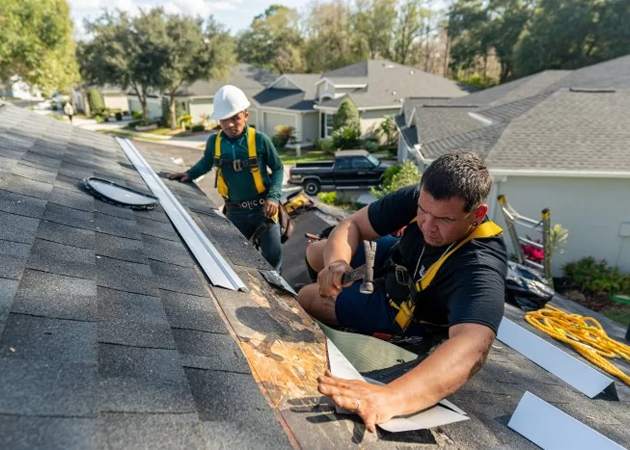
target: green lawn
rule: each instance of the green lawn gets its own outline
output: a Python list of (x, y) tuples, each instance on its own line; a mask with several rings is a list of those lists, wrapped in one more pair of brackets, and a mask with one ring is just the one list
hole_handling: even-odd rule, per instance
[(625, 327), (629, 326), (630, 320), (630, 305), (623, 305), (618, 305), (601, 311), (601, 313), (610, 319), (620, 324)]
[(302, 156), (297, 158), (295, 149), (280, 148), (278, 151), (280, 157), (283, 163), (289, 165), (294, 164), (300, 162), (315, 162), (319, 161), (332, 160), (333, 156), (330, 155), (321, 150), (302, 150), (301, 152)]
[(105, 134), (116, 136), (123, 138), (133, 139), (137, 139), (162, 142), (165, 140), (158, 138), (154, 138), (147, 136), (138, 137), (137, 134), (131, 132), (119, 130), (95, 130), (98, 132)]

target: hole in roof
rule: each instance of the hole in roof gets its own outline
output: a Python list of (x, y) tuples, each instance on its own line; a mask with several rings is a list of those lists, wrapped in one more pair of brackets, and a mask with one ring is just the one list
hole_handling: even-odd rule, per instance
[(108, 180), (96, 177), (88, 177), (83, 180), (86, 189), (97, 199), (113, 204), (117, 206), (126, 207), (133, 209), (151, 209), (159, 204), (158, 198), (127, 187), (122, 186)]

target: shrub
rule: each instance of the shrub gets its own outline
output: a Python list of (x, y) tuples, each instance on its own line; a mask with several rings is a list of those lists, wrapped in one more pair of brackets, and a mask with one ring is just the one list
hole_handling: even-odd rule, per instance
[(333, 191), (329, 192), (321, 192), (317, 194), (318, 198), (325, 204), (332, 205), (336, 205), (337, 199), (337, 193), (336, 191)]
[(391, 146), (395, 145), (398, 138), (398, 134), (396, 125), (393, 116), (387, 115), (381, 123), (378, 129), (381, 134), (385, 139), (386, 146)]
[(381, 189), (372, 188), (371, 192), (377, 199), (389, 193), (397, 190), (420, 182), (421, 174), (416, 164), (411, 161), (407, 161), (400, 165), (399, 164), (399, 169), (389, 168), (387, 170), (393, 169), (387, 176), (384, 173)]
[(132, 119), (141, 119), (143, 118), (143, 114), (142, 111), (133, 110), (135, 111), (131, 111), (131, 115)]
[(338, 108), (337, 112), (334, 116), (333, 125), (333, 130), (338, 130), (346, 127), (351, 128), (357, 131), (357, 134), (360, 134), (360, 120), (359, 113), (354, 103), (350, 99), (346, 99), (341, 102)]
[(361, 143), (360, 136), (358, 130), (352, 127), (348, 126), (347, 127), (343, 127), (333, 131), (332, 139), (333, 147), (336, 149), (354, 149), (359, 148)]
[(132, 120), (134, 121), (130, 121), (127, 125), (127, 128), (134, 129), (137, 125), (141, 125), (142, 124), (142, 120)]
[(377, 142), (370, 140), (365, 140), (363, 144), (363, 148), (369, 152), (371, 153), (378, 152), (380, 148), (380, 146)]
[(597, 260), (592, 257), (586, 257), (574, 262), (566, 263), (562, 268), (564, 276), (570, 279), (579, 286), (580, 291), (590, 294), (601, 293), (609, 294), (614, 293), (626, 293), (630, 292), (630, 274), (620, 274), (617, 268), (613, 268), (608, 265), (605, 259)]
[(277, 139), (280, 145), (280, 147), (284, 147), (295, 139), (295, 128), (293, 127), (282, 125), (280, 125), (275, 128), (276, 134), (274, 135)]
[(273, 135), (271, 138), (271, 141), (274, 146), (277, 150), (283, 148), (280, 144), (281, 144), (279, 137), (277, 135)]
[(202, 124), (195, 124), (197, 125), (193, 125), (191, 129), (192, 132), (201, 132), (205, 131), (205, 126)]
[(117, 121), (121, 121), (123, 120), (123, 116), (122, 112), (116, 112), (115, 115), (115, 117)]
[(179, 120), (180, 126), (185, 129), (189, 129), (192, 128), (192, 116), (190, 115), (183, 115)]
[(51, 105), (51, 109), (52, 111), (56, 111), (60, 108), (58, 108), (58, 104), (56, 102), (52, 102)]
[(90, 109), (91, 113), (95, 116), (101, 114), (105, 107), (102, 95), (99, 90), (95, 88), (88, 89), (87, 96), (88, 102)]

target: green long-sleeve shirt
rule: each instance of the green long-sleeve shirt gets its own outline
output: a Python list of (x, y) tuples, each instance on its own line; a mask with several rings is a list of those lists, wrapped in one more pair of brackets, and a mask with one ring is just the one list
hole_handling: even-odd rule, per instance
[[(283, 176), (283, 165), (275, 148), (269, 137), (263, 133), (256, 131), (256, 150), (259, 167), (266, 191), (263, 195), (266, 199), (278, 202), (281, 196)], [(222, 166), (223, 176), (228, 188), (229, 202), (239, 202), (253, 200), (259, 197), (250, 168), (245, 166), (242, 171), (236, 172), (232, 166)], [(235, 139), (231, 139), (223, 132), (221, 138), (221, 159), (231, 161), (237, 159), (248, 160), (248, 146), (247, 139), (248, 125), (242, 135)], [(216, 134), (212, 134), (208, 139), (203, 157), (191, 168), (186, 172), (189, 178), (193, 180), (210, 171), (213, 167), (215, 151)], [(272, 171), (269, 176), (267, 168)]]

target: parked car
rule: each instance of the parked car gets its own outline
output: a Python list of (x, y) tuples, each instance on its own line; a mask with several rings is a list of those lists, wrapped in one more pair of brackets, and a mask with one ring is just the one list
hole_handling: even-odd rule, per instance
[(299, 185), (303, 186), (305, 192), (310, 195), (315, 195), (324, 187), (340, 188), (363, 187), (370, 187), (380, 185), (383, 174), (387, 167), (365, 150), (346, 150), (337, 152), (333, 161), (327, 161), (304, 163), (297, 163), (290, 171), (289, 184)]

